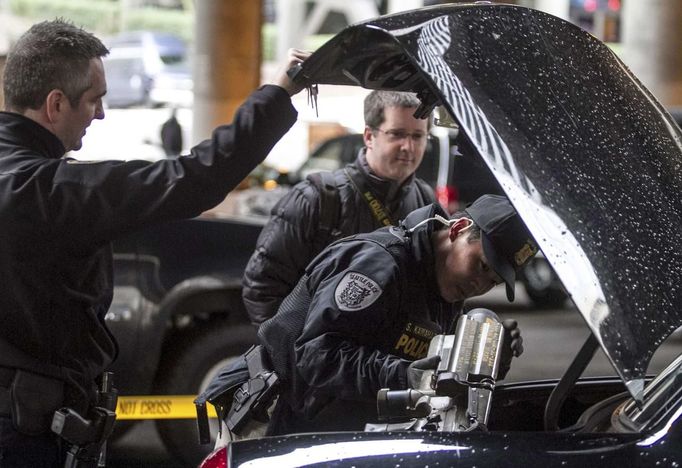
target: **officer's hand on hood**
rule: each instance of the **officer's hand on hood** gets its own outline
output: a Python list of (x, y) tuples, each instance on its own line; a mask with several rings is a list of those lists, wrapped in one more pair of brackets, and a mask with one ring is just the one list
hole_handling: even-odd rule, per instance
[(272, 84), (280, 86), (291, 96), (295, 95), (303, 89), (303, 86), (294, 82), (287, 74), (288, 70), (303, 63), (312, 53), (292, 48), (288, 50), (287, 60), (277, 74)]
[(507, 319), (502, 322), (502, 324), (504, 331), (504, 336), (502, 346), (502, 352), (497, 379), (499, 380), (503, 380), (510, 369), (512, 358), (520, 356), (523, 352), (523, 339), (517, 321), (512, 319)]

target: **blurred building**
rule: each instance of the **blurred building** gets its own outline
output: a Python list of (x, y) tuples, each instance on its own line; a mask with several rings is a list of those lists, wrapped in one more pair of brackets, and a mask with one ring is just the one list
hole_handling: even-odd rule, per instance
[(667, 107), (682, 107), (682, 54), (679, 46), (682, 33), (682, 0), (623, 0), (621, 50), (620, 54), (623, 60), (648, 89)]
[(682, 55), (679, 50), (680, 37), (682, 33), (682, 0), (525, 0), (524, 4), (566, 19), (586, 30), (609, 45), (640, 80), (665, 107), (673, 108), (682, 106)]

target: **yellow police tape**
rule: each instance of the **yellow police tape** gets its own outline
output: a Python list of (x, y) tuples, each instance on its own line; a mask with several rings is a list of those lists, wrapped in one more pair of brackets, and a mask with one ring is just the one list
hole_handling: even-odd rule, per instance
[[(154, 395), (152, 396), (119, 396), (116, 410), (117, 420), (135, 420), (158, 419), (196, 419), (196, 410), (193, 402), (196, 396), (188, 395)], [(208, 417), (215, 418), (217, 417), (214, 406), (207, 403)]]

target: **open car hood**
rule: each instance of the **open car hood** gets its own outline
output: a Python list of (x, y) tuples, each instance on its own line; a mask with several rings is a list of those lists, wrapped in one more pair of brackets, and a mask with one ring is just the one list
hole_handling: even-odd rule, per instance
[(421, 9), (383, 17), (350, 26), (322, 46), (304, 63), (296, 79), (304, 83), (358, 85), (367, 88), (418, 92), (425, 111), (442, 104), (450, 113), (486, 163), (529, 228), (634, 399), (641, 400), (646, 369), (655, 350), (682, 322), (682, 135), (670, 116), (608, 47), (583, 30), (556, 17), (527, 8), (496, 4), (459, 5)]

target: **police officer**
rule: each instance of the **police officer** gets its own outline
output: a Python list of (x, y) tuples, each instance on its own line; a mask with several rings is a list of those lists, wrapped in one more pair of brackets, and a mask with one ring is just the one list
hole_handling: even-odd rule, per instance
[[(65, 405), (86, 418), (95, 398), (95, 380), (117, 355), (117, 346), (103, 319), (112, 299), (112, 240), (149, 224), (196, 216), (221, 201), (266, 155), (297, 118), (289, 96), (301, 90), (281, 71), (273, 85), (265, 85), (254, 92), (238, 110), (231, 125), (218, 126), (209, 139), (192, 148), (190, 155), (151, 163), (140, 161), (113, 161), (86, 163), (63, 157), (69, 151), (78, 150), (91, 120), (105, 118), (101, 100), (107, 91), (102, 59), (109, 51), (95, 36), (60, 19), (36, 24), (20, 38), (9, 53), (4, 72), (5, 112), (0, 112), (0, 382), (0, 466), (54, 466), (64, 462), (66, 446), (49, 430), (54, 411)], [(291, 50), (285, 70), (306, 58), (308, 54)]]
[[(451, 334), (465, 299), (485, 293), (496, 284), (505, 282), (508, 300), (513, 300), (516, 273), (537, 251), (537, 246), (512, 206), (504, 196), (485, 195), (450, 220), (438, 205), (425, 206), (409, 214), (400, 225), (342, 239), (329, 246), (309, 265), (293, 292), (285, 299), (276, 315), (259, 328), (259, 337), (284, 385), (269, 427), (271, 435), (309, 431), (361, 430), (376, 417), (376, 396), (380, 388), (404, 389), (426, 369), (437, 364), (433, 357), (425, 358), (430, 340), (435, 334)], [(522, 339), (515, 321), (504, 322), (507, 337), (501, 375), (508, 370), (512, 356), (522, 353)]]
[(388, 224), (394, 224), (416, 208), (433, 203), (436, 198), (428, 184), (414, 175), (421, 163), (426, 149), (429, 123), (428, 119), (417, 119), (413, 115), (420, 103), (415, 94), (390, 91), (372, 91), (364, 100), (365, 129), (363, 136), (365, 146), (353, 163), (329, 175), (330, 182), (324, 181), (324, 174), (315, 174), (297, 185), (273, 208), (271, 217), (259, 236), (256, 248), (246, 268), (244, 276), (243, 299), (252, 324), (258, 325), (274, 315), (282, 301), (292, 290), (308, 264), (321, 250), (334, 240), (353, 234), (372, 231)]

